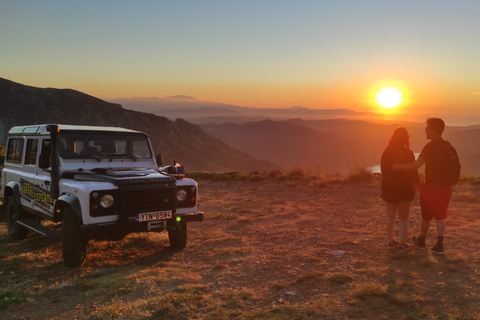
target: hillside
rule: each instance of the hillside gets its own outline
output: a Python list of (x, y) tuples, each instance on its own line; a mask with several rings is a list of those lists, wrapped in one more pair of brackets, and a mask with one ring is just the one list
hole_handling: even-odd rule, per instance
[(264, 121), (252, 122), (241, 124), (228, 123), (213, 125), (200, 125), (204, 130), (213, 136), (219, 138), (235, 148), (256, 156), (261, 159), (268, 159), (278, 165), (287, 168), (298, 168), (306, 166), (314, 166), (319, 163), (328, 171), (341, 170), (340, 165), (342, 153), (339, 142), (338, 137), (330, 133), (322, 133), (306, 127), (292, 123), (279, 121), (265, 120)]
[(124, 109), (121, 105), (108, 102), (71, 89), (38, 88), (24, 85), (0, 78), (0, 144), (4, 144), (6, 134), (13, 125), (21, 125), (47, 123), (55, 123), (85, 125), (112, 126), (123, 127), (146, 132), (150, 136), (155, 152), (164, 154), (165, 163), (170, 163), (175, 159), (189, 170), (225, 171), (234, 170), (246, 171), (257, 170), (267, 170), (277, 168), (273, 164), (266, 161), (260, 161), (253, 157), (241, 152), (210, 136), (199, 127), (181, 119), (172, 121), (164, 117), (131, 110)]
[[(409, 131), (411, 138), (411, 147), (414, 152), (419, 153), (427, 142), (424, 131), (425, 123), (390, 122), (382, 121), (367, 121), (339, 119), (311, 120), (294, 119), (286, 121), (258, 121), (240, 124), (227, 123), (223, 124), (201, 124), (202, 129), (213, 136), (242, 151), (262, 159), (267, 160), (286, 168), (308, 167), (315, 171), (321, 166), (325, 173), (336, 173), (347, 174), (353, 172), (360, 167), (367, 167), (380, 164), (381, 155), (390, 136), (395, 128), (400, 125), (405, 126)], [(480, 175), (480, 130), (477, 125), (470, 127), (446, 127), (444, 134), (444, 138), (452, 143), (457, 149), (462, 165), (462, 174), (471, 175)]]
[(253, 155), (259, 158), (271, 161), (284, 167), (307, 167), (316, 168), (320, 165), (326, 173), (336, 173), (347, 174), (354, 171), (359, 167), (379, 165), (381, 154), (387, 141), (396, 124), (385, 125), (375, 124), (364, 121), (342, 120), (323, 120), (307, 121), (299, 119), (286, 121), (273, 121), (269, 120), (239, 124), (205, 124), (199, 125), (209, 134), (220, 139), (233, 147)]

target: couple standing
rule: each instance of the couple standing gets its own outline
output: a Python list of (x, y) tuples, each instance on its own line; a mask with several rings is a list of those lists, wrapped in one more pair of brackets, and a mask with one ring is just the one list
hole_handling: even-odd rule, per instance
[[(420, 188), (420, 200), (421, 212), (420, 235), (412, 237), (413, 244), (422, 249), (426, 248), (425, 241), (430, 225), (431, 220), (435, 218), (437, 241), (435, 246), (431, 248), (432, 253), (444, 254), (443, 244), (445, 229), (445, 220), (447, 216), (447, 209), (452, 193), (452, 185), (458, 181), (460, 167), (455, 149), (446, 141), (441, 138), (445, 125), (444, 120), (437, 118), (427, 118), (426, 123), (426, 138), (430, 140), (424, 147), (416, 160), (413, 153), (410, 149), (409, 136), (408, 131), (403, 127), (399, 127), (394, 130), (382, 155), (381, 162), (382, 182), (381, 195), (386, 204), (387, 216), (387, 232), (389, 249), (396, 249), (400, 252), (406, 252), (411, 250), (411, 246), (406, 241), (410, 207), (415, 195), (415, 189), (419, 184), (417, 169), (425, 163), (425, 179)], [(397, 213), (399, 217), (398, 241), (395, 237), (395, 222)]]

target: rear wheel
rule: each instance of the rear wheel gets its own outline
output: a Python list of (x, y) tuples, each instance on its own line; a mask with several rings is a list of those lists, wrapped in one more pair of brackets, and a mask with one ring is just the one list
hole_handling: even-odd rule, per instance
[(183, 221), (179, 221), (181, 222), (176, 222), (173, 224), (168, 228), (168, 232), (170, 247), (174, 249), (183, 249), (186, 247), (187, 241), (187, 223)]
[(20, 208), (20, 204), (17, 201), (14, 196), (11, 196), (8, 201), (7, 210), (7, 226), (10, 238), (18, 240), (25, 239), (28, 235), (29, 229), (17, 223), (18, 220), (26, 218), (27, 212)]
[(81, 223), (79, 218), (75, 214), (71, 208), (66, 208), (63, 214), (62, 225), (62, 244), (63, 258), (65, 265), (69, 268), (73, 268), (80, 267), (83, 263), (86, 257), (86, 249), (88, 241), (81, 235), (80, 228)]

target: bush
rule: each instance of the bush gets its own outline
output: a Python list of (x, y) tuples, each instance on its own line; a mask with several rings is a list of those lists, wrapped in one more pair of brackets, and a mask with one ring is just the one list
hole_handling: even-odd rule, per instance
[(305, 170), (301, 168), (297, 168), (290, 171), (287, 175), (289, 177), (304, 178), (304, 177), (308, 176)]
[(480, 185), (480, 177), (474, 176), (461, 176), (458, 184), (461, 185)]
[(211, 180), (214, 174), (210, 172), (206, 171), (198, 171), (194, 172), (187, 172), (186, 177), (196, 180)]
[(380, 176), (381, 178), (381, 174), (375, 173), (370, 172), (368, 169), (364, 167), (365, 168), (357, 168), (354, 173), (352, 173), (348, 176), (347, 181), (351, 183), (366, 182), (371, 182), (377, 180)]
[(284, 175), (280, 170), (272, 170), (268, 175), (269, 178), (275, 178), (280, 177)]
[(215, 175), (214, 174), (213, 180), (226, 181), (232, 181), (245, 180), (245, 173), (237, 171), (232, 171), (234, 172), (219, 173)]

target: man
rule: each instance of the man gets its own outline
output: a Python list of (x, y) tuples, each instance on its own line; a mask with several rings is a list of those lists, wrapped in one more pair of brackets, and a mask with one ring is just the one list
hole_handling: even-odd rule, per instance
[[(430, 225), (431, 220), (434, 218), (436, 222), (436, 229), (437, 241), (434, 247), (431, 248), (432, 253), (439, 254), (444, 254), (444, 250), (443, 243), (446, 225), (445, 221), (447, 217), (447, 208), (449, 204), (452, 193), (452, 186), (455, 182), (448, 181), (445, 177), (445, 172), (447, 172), (445, 165), (452, 156), (459, 164), (456, 152), (450, 144), (442, 139), (442, 134), (446, 125), (443, 120), (438, 118), (429, 118), (425, 121), (427, 125), (425, 131), (427, 139), (432, 140), (425, 145), (416, 161), (405, 164), (395, 164), (390, 167), (394, 170), (408, 170), (417, 169), (425, 163), (425, 180), (423, 184), (420, 188), (420, 197), (421, 213), (422, 217), (420, 225), (420, 235), (412, 237), (413, 244), (422, 249), (425, 249), (425, 241)], [(453, 149), (452, 153), (445, 152), (446, 148)]]

